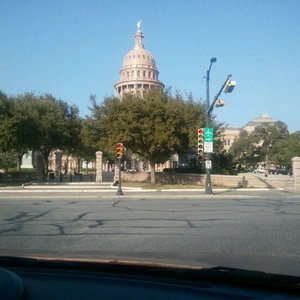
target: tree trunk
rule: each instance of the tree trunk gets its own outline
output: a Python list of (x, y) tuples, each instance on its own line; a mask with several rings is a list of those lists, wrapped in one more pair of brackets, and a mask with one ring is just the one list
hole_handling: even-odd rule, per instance
[(151, 184), (155, 184), (156, 183), (155, 172), (155, 164), (154, 162), (150, 162), (151, 177)]
[(77, 158), (77, 173), (80, 174), (81, 172), (81, 158)]
[(49, 155), (51, 151), (46, 151), (48, 152), (44, 152), (42, 153), (44, 158), (44, 178), (46, 178), (47, 180), (48, 176), (49, 160)]
[(17, 159), (17, 163), (16, 170), (18, 172), (20, 172), (21, 168), (22, 158), (20, 160), (19, 156)]
[(44, 158), (45, 165), (44, 168), (44, 177), (47, 178), (48, 176), (48, 166), (49, 164), (48, 155), (45, 155)]
[(20, 172), (21, 170), (22, 161), (23, 153), (19, 153), (18, 151), (17, 156), (17, 166), (16, 168), (17, 172)]

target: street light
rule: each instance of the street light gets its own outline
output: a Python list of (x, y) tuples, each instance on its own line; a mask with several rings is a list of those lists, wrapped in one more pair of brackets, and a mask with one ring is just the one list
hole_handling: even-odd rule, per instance
[[(206, 127), (208, 128), (210, 127), (211, 119), (210, 107), (209, 90), (210, 71), (211, 71), (212, 64), (216, 62), (217, 60), (217, 58), (213, 57), (210, 60), (210, 65), (208, 71), (207, 69), (206, 78), (206, 112), (207, 110), (206, 117)], [(211, 170), (208, 166), (208, 163), (206, 163), (206, 173), (205, 192), (207, 194), (212, 194), (211, 182), (211, 178), (210, 176)], [(211, 156), (210, 153), (207, 153), (206, 156), (206, 161), (210, 161)]]
[[(222, 92), (227, 93), (231, 93), (235, 87), (236, 86), (236, 82), (230, 79), (232, 75), (228, 75), (227, 79), (226, 79), (221, 88), (217, 94), (214, 98), (214, 99), (211, 105), (210, 103), (209, 94), (209, 88), (210, 72), (213, 62), (214, 64), (217, 60), (214, 56), (210, 61), (210, 65), (206, 75), (206, 126), (208, 129), (211, 125), (211, 116), (214, 106), (219, 107), (224, 105), (224, 100), (220, 99), (218, 99), (220, 95)], [(207, 151), (206, 156), (206, 172), (205, 193), (208, 194), (212, 194), (211, 179), (211, 153)], [(204, 142), (205, 144), (205, 139)]]

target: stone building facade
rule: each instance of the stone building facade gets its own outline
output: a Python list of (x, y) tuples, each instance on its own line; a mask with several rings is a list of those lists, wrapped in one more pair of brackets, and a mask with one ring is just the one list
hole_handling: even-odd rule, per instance
[(272, 118), (267, 114), (262, 114), (262, 115), (254, 119), (241, 128), (239, 128), (232, 126), (225, 126), (222, 139), (223, 141), (224, 148), (227, 152), (229, 150), (231, 146), (234, 142), (239, 136), (241, 131), (245, 131), (249, 133), (253, 132), (256, 127), (262, 124), (269, 123), (269, 124), (277, 122), (278, 121)]

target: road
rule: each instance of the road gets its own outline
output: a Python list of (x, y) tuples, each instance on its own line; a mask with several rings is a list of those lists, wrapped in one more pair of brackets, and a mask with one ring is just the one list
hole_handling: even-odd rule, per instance
[(59, 193), (0, 194), (0, 253), (6, 255), (38, 255), (109, 258), (157, 260), (167, 262), (181, 261), (181, 263), (203, 265), (220, 265), (300, 276), (300, 195), (283, 191), (217, 192), (214, 196), (185, 191), (183, 192), (161, 192), (143, 193), (126, 192), (124, 196), (117, 196), (113, 193)]

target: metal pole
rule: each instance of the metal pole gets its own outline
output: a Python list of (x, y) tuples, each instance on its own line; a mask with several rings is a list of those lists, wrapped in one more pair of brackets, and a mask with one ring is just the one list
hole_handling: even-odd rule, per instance
[(119, 164), (119, 181), (118, 186), (117, 195), (123, 195), (123, 194), (121, 186), (121, 157), (118, 158)]
[[(209, 88), (210, 72), (213, 61), (214, 62), (211, 58), (211, 62), (208, 70), (206, 76), (206, 114), (206, 127), (209, 128), (211, 123), (210, 105), (209, 92)], [(211, 171), (211, 169), (207, 168), (207, 164), (206, 167), (206, 174), (205, 189), (205, 193), (208, 194), (212, 194), (211, 179), (211, 175), (210, 177)], [(210, 153), (206, 153), (206, 161), (210, 160), (211, 156)]]

